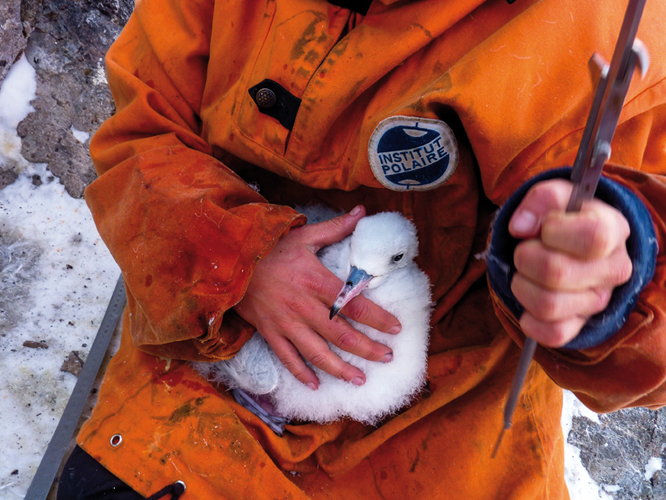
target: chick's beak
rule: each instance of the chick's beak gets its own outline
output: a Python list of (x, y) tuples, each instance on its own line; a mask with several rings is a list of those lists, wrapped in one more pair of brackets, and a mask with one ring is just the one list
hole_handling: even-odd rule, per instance
[(331, 309), (329, 318), (332, 320), (347, 303), (361, 292), (368, 284), (372, 280), (373, 276), (368, 274), (364, 271), (352, 266), (350, 273), (335, 301)]

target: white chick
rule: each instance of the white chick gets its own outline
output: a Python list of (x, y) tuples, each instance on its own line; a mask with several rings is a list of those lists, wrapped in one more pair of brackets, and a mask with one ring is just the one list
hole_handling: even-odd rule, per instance
[[(372, 339), (389, 347), (393, 353), (393, 359), (388, 363), (368, 361), (329, 344), (330, 348), (345, 361), (359, 368), (366, 376), (366, 383), (360, 387), (338, 379), (308, 363), (320, 380), (319, 388), (313, 391), (298, 380), (284, 367), (258, 331), (233, 359), (214, 363), (194, 363), (195, 368), (208, 379), (225, 383), (234, 393), (236, 400), (258, 415), (281, 436), (285, 423), (292, 420), (326, 423), (346, 417), (368, 424), (376, 424), (384, 417), (395, 412), (410, 402), (424, 388), (432, 302), (429, 280), (413, 261), (419, 252), (415, 226), (400, 213), (385, 212), (360, 219), (352, 235), (333, 245), (323, 248), (318, 255), (322, 263), (345, 283), (331, 310), (331, 318), (352, 298), (360, 293), (396, 317), (403, 327), (398, 335), (387, 334), (350, 320), (351, 325)], [(301, 210), (312, 220), (321, 221), (338, 214), (319, 207), (306, 207)]]

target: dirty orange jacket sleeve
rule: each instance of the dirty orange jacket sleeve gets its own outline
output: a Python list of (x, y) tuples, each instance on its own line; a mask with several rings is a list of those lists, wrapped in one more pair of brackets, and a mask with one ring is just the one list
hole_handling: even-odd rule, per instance
[(212, 20), (213, 2), (201, 1), (181, 5), (175, 2), (162, 2), (159, 9), (151, 9), (150, 23), (143, 17), (145, 10), (139, 7), (107, 57), (108, 78), (117, 104), (117, 113), (102, 126), (92, 141), (91, 152), (99, 177), (87, 189), (86, 198), (101, 235), (123, 271), (129, 293), (130, 327), (136, 347), (152, 354), (170, 358), (207, 360), (228, 358), (237, 352), (252, 331), (252, 327), (230, 310), (242, 297), (255, 264), (291, 226), (302, 223), (304, 218), (291, 209), (270, 204), (212, 155), (210, 148), (199, 136), (201, 122), (198, 116), (206, 77), (209, 31)]
[[(636, 170), (616, 165), (606, 165), (604, 172), (607, 177), (631, 189), (644, 203), (651, 215), (659, 249), (655, 273), (651, 281), (643, 289), (632, 312), (627, 316), (623, 327), (610, 338), (598, 346), (577, 351), (562, 349), (551, 350), (539, 347), (535, 358), (558, 385), (574, 391), (581, 401), (596, 412), (608, 412), (628, 407), (641, 406), (656, 409), (666, 404), (666, 300), (664, 294), (666, 279), (664, 256), (666, 249), (666, 226), (664, 222), (666, 211), (666, 182), (662, 174), (666, 167), (659, 151), (666, 142), (666, 107), (662, 106), (632, 118), (621, 126), (613, 143), (615, 157), (637, 166)], [(509, 333), (521, 343), (525, 340), (517, 322), (505, 305), (493, 296), (501, 321)]]
[[(594, 348), (571, 352), (561, 351), (542, 351), (537, 359), (546, 370), (560, 386), (574, 390), (581, 401), (596, 412), (606, 412), (628, 407), (640, 406), (656, 409), (666, 404), (666, 301), (665, 293), (666, 271), (664, 260), (666, 249), (666, 226), (663, 221), (666, 210), (666, 183), (663, 176), (616, 166), (608, 165), (605, 170), (608, 177), (630, 188), (642, 199), (652, 216), (659, 248), (655, 273), (652, 280), (641, 292), (634, 310), (629, 314), (622, 329), (604, 343)], [(663, 146), (665, 140), (663, 123), (664, 117), (658, 118), (653, 114), (655, 129), (650, 133), (657, 135), (644, 152), (643, 170), (648, 170), (652, 148)]]

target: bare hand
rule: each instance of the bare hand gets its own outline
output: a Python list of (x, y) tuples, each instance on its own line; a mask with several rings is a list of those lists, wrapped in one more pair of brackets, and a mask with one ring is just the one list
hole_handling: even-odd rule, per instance
[[(345, 362), (329, 349), (326, 340), (346, 351), (372, 361), (390, 361), (392, 354), (389, 348), (370, 339), (364, 334), (354, 329), (345, 319), (338, 316), (329, 321), (329, 311), (342, 285), (341, 281), (319, 262), (315, 253), (321, 248), (339, 241), (353, 232), (357, 222), (366, 215), (364, 207), (358, 207), (348, 214), (325, 222), (295, 228), (281, 238), (274, 248), (258, 263), (243, 299), (235, 306), (235, 310), (246, 320), (257, 328), (289, 371), (300, 381), (313, 389), (318, 388), (319, 382), (315, 374), (305, 363), (300, 355), (317, 367), (336, 377), (362, 386), (366, 377), (361, 370)], [(343, 308), (343, 315), (385, 333), (399, 333), (400, 325), (397, 319), (363, 296), (358, 296)]]
[(549, 347), (560, 347), (576, 337), (589, 318), (605, 309), (615, 287), (629, 280), (633, 267), (625, 247), (630, 231), (628, 222), (619, 211), (597, 199), (584, 203), (580, 212), (564, 213), (572, 188), (571, 182), (557, 179), (534, 184), (509, 221), (509, 232), (516, 238), (524, 240), (517, 247), (513, 256), (516, 270), (511, 286), (513, 293), (525, 309), (520, 321), (520, 326), (526, 335)]

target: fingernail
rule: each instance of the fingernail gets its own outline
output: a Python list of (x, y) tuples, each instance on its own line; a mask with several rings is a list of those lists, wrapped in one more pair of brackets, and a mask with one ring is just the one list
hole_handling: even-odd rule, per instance
[(401, 329), (401, 325), (398, 324), (398, 325), (393, 326), (389, 331), (389, 333), (393, 334), (397, 334), (400, 333)]
[(352, 209), (352, 210), (350, 213), (351, 216), (355, 216), (359, 214), (361, 210), (361, 206), (359, 205)]
[(537, 219), (536, 215), (532, 212), (528, 210), (521, 210), (512, 218), (511, 223), (511, 228), (515, 231), (523, 233), (524, 232), (531, 232), (535, 227), (537, 223)]
[(360, 377), (355, 377), (351, 380), (352, 384), (353, 384), (357, 386), (361, 386), (364, 384), (364, 380)]
[(311, 382), (309, 383), (307, 383), (307, 385), (311, 390), (316, 391), (318, 389), (317, 385)]
[(384, 363), (388, 363), (393, 360), (393, 356), (392, 352), (390, 352), (385, 354), (381, 361)]

